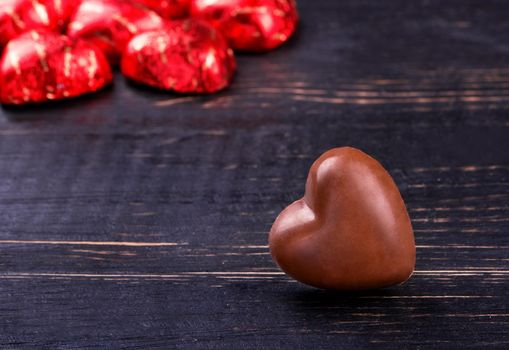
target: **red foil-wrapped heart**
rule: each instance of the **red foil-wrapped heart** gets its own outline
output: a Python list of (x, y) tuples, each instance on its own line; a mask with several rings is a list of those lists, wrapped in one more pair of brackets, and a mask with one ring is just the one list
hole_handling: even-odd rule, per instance
[(286, 42), (295, 31), (298, 20), (296, 5), (294, 0), (192, 0), (191, 16), (206, 20), (223, 33), (233, 48), (240, 51), (257, 52), (271, 50)]
[(164, 22), (162, 18), (155, 12), (142, 5), (129, 0), (83, 0), (72, 17), (68, 29), (67, 34), (73, 38), (84, 38), (93, 42), (102, 49), (112, 63), (116, 63), (131, 38), (135, 35), (143, 32), (157, 29), (162, 27)]
[(232, 80), (236, 67), (236, 63), (233, 52), (222, 35), (211, 26), (204, 22), (189, 19), (181, 21), (175, 21), (169, 24), (162, 30), (147, 32), (134, 37), (128, 44), (121, 61), (121, 69), (123, 74), (133, 80), (154, 87), (184, 93), (211, 93), (223, 89), (229, 85)]
[(17, 104), (34, 103), (74, 97), (99, 90), (112, 81), (112, 72), (106, 58), (98, 48), (83, 40), (73, 40), (58, 33), (46, 31), (29, 31), (10, 41), (5, 48), (0, 63), (0, 84), (1, 88), (0, 101), (5, 104)]
[(59, 20), (58, 16), (53, 10), (49, 10), (43, 0), (0, 0), (0, 48), (5, 46), (10, 40), (23, 33), (30, 30), (37, 29), (59, 30)]
[(191, 0), (135, 0), (144, 5), (158, 13), (162, 17), (168, 19), (180, 19), (188, 16), (190, 9), (190, 4)]

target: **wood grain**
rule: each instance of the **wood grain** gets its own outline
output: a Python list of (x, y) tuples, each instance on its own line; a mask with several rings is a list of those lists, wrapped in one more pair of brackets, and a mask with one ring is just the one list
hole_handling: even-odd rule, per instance
[[(506, 2), (494, 0), (299, 1), (303, 24), (295, 38), (279, 50), (261, 56), (239, 55), (239, 72), (231, 89), (214, 96), (180, 96), (134, 86), (117, 75), (114, 87), (97, 95), (59, 103), (23, 108), (4, 108), (0, 113), (0, 348), (5, 349), (238, 349), (469, 348), (509, 348), (509, 77)], [(267, 245), (267, 232), (280, 210), (302, 195), (309, 165), (326, 149), (346, 145), (357, 147), (379, 159), (395, 179), (407, 203), (418, 245), (416, 273), (406, 284), (389, 289), (355, 294), (332, 293), (308, 288), (286, 277), (271, 260)]]

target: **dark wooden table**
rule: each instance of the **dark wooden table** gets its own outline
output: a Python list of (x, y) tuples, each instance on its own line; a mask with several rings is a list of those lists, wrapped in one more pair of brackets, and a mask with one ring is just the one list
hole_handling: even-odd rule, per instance
[[(212, 96), (181, 96), (135, 87), (118, 75), (113, 88), (94, 96), (32, 108), (2, 109), (0, 122), (0, 349), (73, 349), (230, 349), (347, 349), (373, 347), (394, 348), (509, 348), (509, 26), (507, 1), (484, 0), (300, 1), (302, 24), (296, 38), (282, 48), (266, 55), (239, 57), (239, 72), (231, 90)], [(358, 294), (344, 294), (314, 290), (284, 276), (270, 258), (266, 234), (279, 211), (302, 194), (308, 169), (315, 158), (327, 149), (346, 145), (355, 146), (378, 158), (396, 179), (412, 217), (418, 248), (416, 273), (404, 286)]]

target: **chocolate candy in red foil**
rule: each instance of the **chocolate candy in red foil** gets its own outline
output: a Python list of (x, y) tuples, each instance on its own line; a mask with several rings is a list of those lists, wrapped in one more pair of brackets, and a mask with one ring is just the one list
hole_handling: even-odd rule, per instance
[(208, 21), (225, 35), (233, 49), (241, 51), (258, 52), (274, 49), (288, 40), (295, 31), (298, 20), (296, 5), (294, 0), (192, 0), (191, 16)]
[(110, 66), (106, 58), (98, 48), (83, 40), (73, 40), (58, 33), (46, 31), (29, 31), (10, 41), (5, 48), (0, 63), (0, 84), (1, 88), (0, 101), (5, 104), (21, 104), (42, 102), (50, 100), (56, 100), (74, 97), (99, 90), (112, 81), (112, 74)]
[(23, 33), (30, 30), (37, 29), (59, 30), (59, 18), (56, 12), (48, 9), (45, 5), (43, 1), (35, 0), (0, 0), (0, 49), (6, 45), (10, 40)]
[(394, 181), (380, 163), (361, 151), (347, 147), (331, 149), (321, 156), (312, 166), (307, 179), (305, 194), (303, 198), (290, 205), (279, 215), (271, 229), (269, 240), (272, 256), (283, 270), (298, 281), (320, 288), (342, 290), (357, 290), (381, 288), (401, 283), (407, 280), (413, 272), (415, 261), (415, 246), (412, 226), (404, 203)]
[(83, 38), (91, 41), (102, 49), (112, 63), (117, 63), (126, 45), (133, 36), (146, 31), (157, 29), (162, 27), (164, 22), (162, 18), (155, 12), (138, 3), (128, 0), (83, 0), (80, 4), (72, 17), (68, 27), (67, 34), (73, 38)]
[(162, 17), (166, 19), (181, 19), (186, 17), (189, 15), (190, 7), (190, 0), (135, 0), (158, 13)]
[(121, 65), (122, 74), (133, 80), (154, 87), (167, 90), (171, 90), (181, 93), (210, 93), (218, 91), (228, 86), (233, 78), (236, 67), (234, 55), (223, 36), (207, 23), (190, 19), (170, 22), (163, 30), (147, 32), (136, 36), (129, 43), (122, 58)]

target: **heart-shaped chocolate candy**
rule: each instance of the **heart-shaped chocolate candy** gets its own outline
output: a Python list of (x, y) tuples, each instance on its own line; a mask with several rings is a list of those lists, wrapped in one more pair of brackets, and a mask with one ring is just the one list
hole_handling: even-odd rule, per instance
[(211, 93), (226, 88), (232, 80), (236, 67), (234, 55), (223, 36), (207, 23), (190, 19), (179, 21), (173, 21), (160, 30), (143, 33), (133, 38), (128, 44), (122, 57), (121, 66), (122, 73), (130, 79), (157, 88), (183, 93)]
[(112, 81), (112, 74), (110, 66), (102, 52), (94, 46), (82, 40), (74, 41), (67, 37), (57, 33), (44, 31), (30, 31), (17, 37), (9, 42), (4, 50), (0, 64), (0, 83), (1, 89), (0, 102), (6, 104), (20, 104), (40, 102), (74, 97), (99, 90)]
[(312, 166), (309, 173), (304, 197), (287, 207), (278, 217), (272, 227), (269, 238), (271, 254), (280, 267), (288, 274), (300, 282), (319, 288), (341, 290), (360, 290), (380, 288), (402, 283), (408, 279), (413, 271), (415, 263), (415, 246), (412, 226), (404, 203), (396, 185), (391, 177), (379, 162), (357, 149), (346, 147), (330, 150), (321, 156)]
[(298, 20), (297, 8), (294, 0), (192, 0), (191, 7), (191, 13), (192, 17), (206, 20), (223, 33), (229, 42), (230, 46), (236, 50), (252, 52), (257, 52), (271, 50), (286, 42), (295, 31)]
[(0, 49), (7, 44), (10, 40), (23, 33), (30, 30), (41, 29), (58, 30), (59, 20), (56, 12), (49, 10), (43, 0), (0, 0)]
[(73, 38), (82, 38), (93, 42), (102, 49), (112, 63), (117, 63), (129, 40), (134, 36), (143, 32), (160, 28), (163, 26), (164, 21), (158, 14), (139, 3), (129, 0), (82, 0), (71, 19), (66, 34)]

